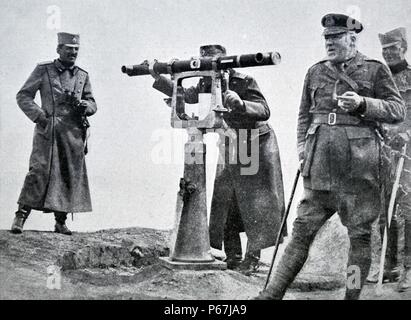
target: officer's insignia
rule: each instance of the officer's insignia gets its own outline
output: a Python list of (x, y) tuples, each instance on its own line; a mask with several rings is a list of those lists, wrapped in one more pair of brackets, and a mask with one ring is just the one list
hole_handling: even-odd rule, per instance
[(77, 43), (77, 40), (74, 36), (72, 40), (73, 43)]
[(329, 27), (334, 25), (334, 20), (332, 16), (327, 16), (329, 17), (326, 17), (324, 24), (325, 27)]

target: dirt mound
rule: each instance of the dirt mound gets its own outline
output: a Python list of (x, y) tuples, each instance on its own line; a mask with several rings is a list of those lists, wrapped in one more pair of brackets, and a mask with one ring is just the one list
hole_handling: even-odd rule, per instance
[[(247, 299), (259, 293), (265, 283), (269, 266), (262, 263), (260, 271), (251, 277), (232, 270), (197, 271), (183, 270), (173, 270), (159, 263), (158, 257), (168, 255), (169, 251), (167, 247), (169, 232), (142, 228), (129, 229), (106, 230), (90, 233), (74, 233), (71, 237), (49, 232), (26, 231), (21, 235), (14, 235), (7, 231), (0, 231), (0, 299), (179, 299), (226, 300)], [(286, 294), (285, 299), (339, 299), (343, 297), (343, 289), (337, 289), (341, 285), (332, 283), (336, 281), (334, 276), (318, 273), (306, 266), (305, 271)], [(385, 286), (387, 292), (383, 298), (405, 298), (394, 292), (393, 287)], [(373, 298), (371, 286), (366, 293), (365, 298)]]

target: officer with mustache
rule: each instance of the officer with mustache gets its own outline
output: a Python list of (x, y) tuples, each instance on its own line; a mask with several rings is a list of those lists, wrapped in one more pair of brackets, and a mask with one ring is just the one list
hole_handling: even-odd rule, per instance
[(297, 210), (297, 217), (294, 223), (292, 237), (267, 288), (255, 299), (282, 299), (287, 289), (302, 268), (308, 256), (309, 249), (318, 231), (325, 222), (337, 212), (343, 225), (347, 227), (350, 244), (348, 263), (349, 271), (356, 270), (360, 280), (355, 286), (347, 284), (345, 299), (358, 299), (371, 263), (371, 226), (380, 213), (380, 152), (379, 139), (376, 129), (379, 123), (397, 123), (403, 121), (405, 114), (404, 104), (388, 68), (380, 62), (366, 57), (357, 50), (357, 37), (364, 27), (359, 21), (342, 14), (328, 14), (322, 18), (323, 33), (327, 57), (314, 65), (309, 69), (304, 82), (302, 98), (299, 110), (297, 131), (298, 149), (304, 183), (304, 194)]
[[(16, 96), (18, 105), (28, 118), (35, 123), (33, 146), (29, 167), (18, 202), (18, 208), (11, 229), (12, 233), (22, 233), (24, 224), (32, 209), (47, 212), (54, 212), (56, 222), (55, 227), (55, 232), (67, 235), (72, 235), (65, 222), (68, 213), (92, 211), (85, 158), (87, 151), (86, 140), (88, 124), (87, 118), (98, 110), (92, 92), (88, 72), (75, 65), (80, 45), (80, 38), (78, 34), (59, 32), (58, 37), (58, 43), (57, 52), (60, 57), (51, 62), (39, 63)], [(39, 90), (41, 97), (41, 106), (37, 105), (34, 99)]]

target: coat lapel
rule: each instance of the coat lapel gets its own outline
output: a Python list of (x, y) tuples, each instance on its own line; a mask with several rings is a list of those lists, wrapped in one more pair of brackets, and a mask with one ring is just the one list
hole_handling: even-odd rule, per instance
[(54, 102), (55, 103), (56, 103), (63, 92), (62, 86), (57, 68), (54, 64), (52, 64), (47, 66), (48, 74), (51, 86), (51, 92), (53, 96)]
[(345, 72), (348, 76), (359, 69), (360, 66), (363, 65), (364, 61), (364, 56), (360, 53), (358, 52), (354, 58), (349, 64)]
[(326, 62), (322, 64), (324, 73), (326, 73), (331, 79), (336, 80), (338, 79), (337, 71), (333, 65), (328, 61), (326, 61)]

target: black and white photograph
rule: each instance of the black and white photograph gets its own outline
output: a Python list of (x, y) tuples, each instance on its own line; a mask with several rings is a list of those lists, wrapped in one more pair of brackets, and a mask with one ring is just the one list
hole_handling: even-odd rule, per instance
[[(411, 69), (408, 45), (411, 41), (411, 3), (406, 0), (119, 0), (15, 0), (1, 0), (0, 41), (0, 196), (0, 300), (107, 300), (162, 301), (152, 318), (248, 318), (255, 300), (411, 300)], [(198, 306), (192, 301), (209, 301)]]

